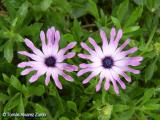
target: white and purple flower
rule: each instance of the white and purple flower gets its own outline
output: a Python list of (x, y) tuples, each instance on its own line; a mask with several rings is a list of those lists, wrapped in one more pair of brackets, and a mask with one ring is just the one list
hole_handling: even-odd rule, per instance
[(118, 44), (123, 34), (122, 29), (119, 29), (117, 34), (116, 36), (116, 31), (113, 27), (110, 33), (110, 40), (108, 43), (106, 35), (104, 31), (100, 30), (100, 34), (102, 41), (102, 50), (100, 47), (95, 41), (93, 38), (89, 37), (89, 41), (92, 46), (93, 46), (95, 50), (94, 50), (87, 46), (88, 45), (82, 42), (81, 44), (82, 48), (88, 51), (89, 55), (87, 54), (81, 54), (83, 53), (78, 54), (79, 57), (85, 59), (89, 60), (92, 62), (89, 64), (83, 63), (79, 65), (82, 69), (76, 74), (79, 76), (80, 76), (88, 72), (92, 72), (91, 73), (83, 82), (83, 84), (85, 84), (89, 82), (92, 78), (98, 75), (99, 75), (100, 78), (98, 83), (96, 86), (96, 91), (99, 91), (101, 87), (102, 82), (105, 78), (105, 82), (104, 87), (106, 91), (108, 91), (110, 87), (110, 83), (114, 84), (113, 85), (114, 91), (117, 93), (115, 94), (119, 94), (119, 89), (117, 83), (119, 83), (122, 88), (125, 89), (126, 87), (124, 83), (120, 78), (120, 76), (124, 77), (128, 82), (131, 82), (131, 77), (126, 74), (126, 72), (130, 72), (135, 74), (139, 74), (141, 72), (138, 70), (136, 70), (130, 67), (131, 66), (136, 66), (140, 65), (142, 60), (143, 60), (143, 57), (139, 56), (133, 57), (129, 57), (128, 55), (133, 53), (137, 51), (138, 50), (137, 47), (134, 47), (128, 50), (123, 50), (129, 43), (130, 39), (128, 39), (119, 47), (118, 48)]
[(73, 81), (73, 78), (65, 73), (64, 71), (70, 72), (79, 70), (77, 66), (68, 64), (63, 62), (66, 59), (71, 58), (75, 56), (75, 53), (73, 52), (66, 53), (68, 50), (73, 48), (76, 44), (76, 42), (72, 42), (67, 45), (66, 47), (59, 50), (60, 32), (53, 27), (52, 27), (50, 28), (49, 28), (46, 34), (46, 37), (44, 31), (41, 31), (40, 36), (40, 37), (42, 44), (42, 51), (35, 47), (34, 45), (29, 39), (25, 38), (24, 41), (27, 46), (31, 49), (33, 53), (30, 53), (26, 51), (19, 51), (18, 53), (22, 55), (26, 56), (32, 59), (31, 61), (22, 62), (18, 64), (18, 67), (23, 68), (27, 67), (26, 68), (26, 69), (21, 72), (21, 75), (26, 75), (33, 71), (37, 71), (36, 72), (29, 80), (30, 83), (35, 82), (41, 76), (45, 74), (46, 74), (45, 83), (45, 85), (48, 85), (50, 81), (50, 79), (51, 75), (56, 85), (59, 89), (62, 89), (62, 85), (58, 78), (59, 75), (63, 77), (67, 80), (69, 81)]

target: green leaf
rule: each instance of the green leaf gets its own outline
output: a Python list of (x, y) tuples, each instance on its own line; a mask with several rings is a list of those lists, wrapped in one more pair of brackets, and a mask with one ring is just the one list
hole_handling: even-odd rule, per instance
[(44, 11), (46, 11), (51, 5), (53, 1), (51, 0), (43, 0), (42, 2), (41, 0), (40, 7), (41, 5), (41, 10)]
[[(53, 120), (53, 119), (48, 110), (46, 107), (39, 104), (34, 104), (34, 106), (35, 112), (39, 114), (39, 115), (42, 114), (42, 116), (46, 119), (47, 118), (49, 120)], [(41, 119), (43, 120), (43, 118)]]
[(69, 109), (75, 111), (73, 112), (77, 112), (77, 107), (75, 103), (76, 102), (71, 101), (67, 101), (67, 105)]
[(138, 5), (144, 5), (145, 1), (146, 0), (132, 0)]
[(22, 24), (28, 12), (29, 3), (27, 1), (22, 4), (17, 12), (16, 17), (12, 24), (12, 28), (13, 30), (18, 27)]
[(15, 88), (20, 91), (21, 91), (22, 86), (21, 85), (20, 81), (14, 76), (12, 75), (10, 79), (10, 84)]
[(142, 105), (151, 99), (151, 98), (154, 94), (155, 93), (155, 89), (153, 88), (149, 88), (151, 89), (146, 89), (145, 94), (144, 92), (143, 100), (141, 104)]
[(160, 104), (153, 103), (151, 104), (147, 104), (143, 106), (142, 107), (143, 112), (145, 110), (150, 110), (148, 111), (153, 110), (160, 110)]
[(145, 4), (148, 9), (152, 12), (153, 12), (159, 8), (160, 6), (160, 1), (158, 0), (145, 0)]
[(127, 105), (120, 104), (116, 104), (115, 106), (114, 104), (113, 111), (116, 112), (122, 112), (129, 109), (129, 106)]
[(99, 113), (98, 120), (110, 120), (113, 107), (112, 105), (108, 104), (106, 104), (106, 105), (99, 109)]
[[(145, 81), (146, 83), (149, 79), (150, 81), (152, 77), (153, 77), (156, 65), (156, 62), (153, 62), (151, 63), (146, 67), (145, 72)], [(155, 60), (154, 59), (154, 61), (155, 61)]]
[(35, 104), (34, 108), (35, 106), (35, 111), (39, 113), (45, 113), (49, 111), (46, 109), (46, 108), (39, 104)]
[(39, 85), (37, 86), (29, 86), (29, 88), (28, 88), (31, 95), (42, 96), (44, 94), (45, 90), (43, 85)]
[(9, 100), (5, 106), (4, 111), (9, 111), (16, 107), (19, 103), (20, 93), (16, 93), (18, 94), (14, 94), (16, 95), (14, 96)]
[(5, 101), (9, 99), (9, 96), (5, 95), (7, 94), (1, 93), (0, 94), (0, 102), (4, 103)]
[[(65, 14), (66, 13), (70, 13), (72, 9), (71, 8), (71, 4), (66, 0), (54, 0), (53, 4), (54, 6), (54, 7), (58, 8), (61, 12)], [(62, 3), (63, 3), (63, 4), (62, 5)]]
[(124, 19), (126, 14), (127, 14), (128, 10), (128, 6), (129, 2), (128, 0), (124, 0), (119, 6), (117, 10), (117, 17), (120, 22)]
[(113, 23), (117, 28), (121, 28), (121, 25), (119, 20), (115, 17), (111, 16), (111, 19)]
[(131, 14), (129, 17), (129, 18), (126, 22), (125, 27), (127, 27), (135, 23), (141, 15), (143, 11), (143, 7), (139, 7), (135, 8), (135, 9)]
[(77, 19), (74, 19), (72, 30), (73, 35), (76, 41), (78, 40), (78, 41), (82, 40), (80, 38), (82, 35), (82, 30), (80, 24)]
[[(15, 17), (16, 11), (15, 6), (16, 8), (16, 3), (18, 3), (13, 1), (15, 0), (3, 0), (4, 4), (5, 8), (6, 7), (9, 14), (9, 16), (14, 17)], [(1, 2), (1, 4), (2, 4), (2, 3)]]
[(62, 117), (58, 120), (70, 120), (66, 117)]
[(127, 111), (123, 112), (122, 113), (118, 119), (119, 120), (130, 120), (132, 117), (135, 111), (135, 109), (131, 108)]
[(17, 107), (17, 111), (20, 113), (24, 113), (25, 109), (24, 111), (24, 105), (22, 95), (21, 93), (19, 103)]
[(132, 27), (128, 27), (124, 28), (124, 33), (128, 33), (137, 31), (138, 29), (139, 31), (140, 26), (130, 26)]
[(97, 20), (99, 17), (99, 15), (96, 3), (92, 0), (88, 0), (89, 4), (88, 6), (88, 10)]
[(30, 95), (29, 91), (25, 85), (22, 85), (22, 90), (21, 90), (25, 97), (29, 97)]
[(10, 78), (5, 74), (2, 74), (3, 78), (6, 83), (9, 83), (10, 82)]
[(8, 42), (7, 41), (4, 49), (4, 56), (9, 63), (12, 61), (13, 57), (13, 43), (10, 39)]

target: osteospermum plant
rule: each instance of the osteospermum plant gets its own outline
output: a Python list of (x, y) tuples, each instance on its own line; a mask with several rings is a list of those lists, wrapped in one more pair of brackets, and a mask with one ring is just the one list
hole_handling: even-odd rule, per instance
[(77, 66), (68, 64), (64, 62), (65, 59), (72, 58), (75, 56), (75, 52), (71, 52), (67, 53), (66, 52), (71, 49), (76, 45), (76, 42), (72, 42), (68, 44), (65, 48), (59, 49), (60, 33), (60, 32), (53, 27), (52, 27), (48, 29), (46, 35), (45, 35), (44, 31), (41, 31), (40, 34), (40, 38), (42, 45), (42, 50), (39, 49), (35, 47), (31, 40), (30, 40), (26, 38), (24, 40), (25, 44), (31, 49), (33, 53), (30, 53), (26, 51), (19, 51), (18, 53), (25, 56), (29, 57), (32, 60), (19, 63), (18, 66), (18, 67), (22, 68), (26, 68), (21, 72), (21, 75), (26, 75), (33, 71), (37, 71), (36, 72), (29, 80), (30, 83), (32, 83), (36, 81), (41, 76), (45, 74), (46, 74), (45, 83), (45, 85), (48, 85), (50, 81), (50, 77), (52, 76), (56, 86), (60, 89), (62, 89), (62, 85), (58, 78), (59, 75), (63, 77), (67, 80), (69, 81), (73, 81), (73, 78), (65, 73), (64, 71), (68, 72), (77, 71), (78, 69), (78, 67)]
[(84, 81), (83, 79), (83, 84), (84, 84), (88, 83), (91, 79), (97, 76), (99, 76), (99, 80), (97, 86), (96, 84), (96, 89), (97, 93), (100, 90), (101, 86), (103, 80), (105, 80), (104, 87), (106, 91), (108, 91), (110, 87), (111, 82), (112, 83), (114, 90), (116, 94), (119, 94), (119, 89), (117, 83), (123, 88), (121, 89), (126, 89), (126, 84), (122, 81), (120, 76), (125, 77), (126, 81), (131, 82), (131, 77), (125, 73), (130, 72), (134, 74), (139, 74), (140, 72), (141, 71), (132, 68), (131, 66), (136, 66), (140, 65), (142, 60), (144, 58), (140, 56), (132, 57), (127, 56), (137, 51), (139, 49), (136, 47), (131, 48), (128, 50), (124, 50), (125, 47), (129, 44), (130, 40), (131, 39), (127, 39), (123, 44), (118, 47), (119, 42), (122, 37), (123, 32), (122, 29), (119, 29), (117, 34), (116, 36), (116, 32), (115, 28), (112, 28), (110, 34), (110, 41), (108, 41), (105, 32), (102, 30), (100, 30), (100, 36), (102, 40), (102, 47), (101, 47), (97, 44), (93, 38), (89, 37), (89, 41), (90, 43), (94, 48), (94, 50), (87, 45), (86, 43), (82, 42), (81, 43), (82, 48), (86, 50), (89, 54), (84, 54), (82, 53), (78, 54), (79, 57), (88, 60), (92, 62), (88, 64), (84, 63), (83, 63), (78, 66), (82, 69), (77, 73), (78, 77), (88, 72), (92, 72), (91, 73)]

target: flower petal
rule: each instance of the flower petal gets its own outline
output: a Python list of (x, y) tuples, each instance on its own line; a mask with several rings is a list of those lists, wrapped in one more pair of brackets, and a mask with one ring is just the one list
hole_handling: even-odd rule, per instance
[(92, 56), (94, 56), (99, 57), (96, 52), (89, 47), (86, 43), (82, 42), (81, 43), (82, 48), (89, 52)]
[(53, 46), (53, 45), (55, 41), (54, 34), (55, 36), (55, 29), (56, 28), (52, 27), (48, 29), (47, 32), (48, 46), (51, 46), (49, 47)]
[(67, 53), (67, 54), (60, 57), (57, 57), (57, 62), (61, 62), (66, 59), (72, 58), (77, 54), (74, 52), (69, 52), (71, 53)]
[(110, 80), (106, 78), (104, 86), (105, 90), (108, 91), (110, 87)]
[(33, 71), (35, 69), (31, 68), (28, 68), (24, 70), (21, 72), (21, 75), (26, 75)]
[(100, 74), (100, 80), (99, 80), (97, 85), (96, 86), (96, 92), (97, 92), (101, 89), (101, 85), (104, 78), (104, 72), (103, 70)]
[(76, 42), (72, 42), (70, 43), (64, 48), (60, 49), (58, 53), (57, 52), (57, 57), (62, 57), (67, 51), (68, 50), (74, 48), (72, 47), (76, 47), (74, 46), (78, 43)]
[(110, 36), (110, 43), (108, 44), (113, 44), (116, 34), (116, 31), (114, 27), (111, 29)]
[(90, 37), (89, 36), (89, 41), (92, 45), (97, 53), (101, 58), (105, 56), (104, 55), (100, 47), (101, 46), (98, 46), (94, 39)]
[(144, 60), (143, 59), (143, 57), (125, 57), (124, 59), (117, 61), (115, 61), (115, 65), (118, 66), (129, 66), (127, 65), (137, 66), (141, 64), (140, 61)]
[(39, 74), (38, 72), (32, 76), (29, 80), (30, 83), (32, 83), (36, 81), (37, 81), (37, 79), (43, 74)]
[(119, 89), (117, 85), (115, 80), (111, 80), (111, 81), (113, 85), (114, 90), (116, 94), (119, 94)]
[(100, 67), (95, 70), (97, 71), (93, 71), (84, 81), (83, 79), (83, 84), (85, 84), (89, 82), (92, 78), (99, 74), (102, 70), (102, 68)]
[(47, 48), (45, 39), (45, 35), (44, 31), (41, 31), (40, 33), (40, 37), (42, 45), (42, 50), (44, 54), (47, 54)]
[(62, 71), (60, 71), (59, 74), (67, 80), (69, 81), (73, 81), (73, 78), (70, 76), (66, 74)]
[(62, 85), (58, 78), (58, 74), (56, 73), (52, 73), (52, 76), (56, 86), (60, 89), (62, 89)]
[(97, 56), (93, 56), (85, 54), (79, 53), (81, 54), (78, 54), (79, 57), (83, 59), (87, 59), (93, 62), (97, 62), (101, 61), (101, 59), (96, 57)]
[(45, 80), (45, 84), (47, 87), (50, 81), (50, 78), (51, 74), (52, 73), (48, 72), (47, 71)]
[(112, 70), (110, 70), (113, 77), (120, 85), (123, 89), (126, 89), (126, 85), (124, 83), (119, 77), (117, 73)]
[(131, 82), (131, 77), (128, 76), (123, 70), (118, 67), (115, 66), (111, 69), (114, 71), (118, 74), (122, 76), (127, 80), (125, 81)]
[(84, 69), (80, 69), (82, 70), (78, 71), (77, 76), (81, 76), (82, 75), (93, 70), (93, 68), (86, 68)]
[(91, 63), (89, 64), (83, 63), (78, 66), (81, 68), (94, 68), (102, 66), (101, 65), (101, 63), (99, 62), (93, 62), (95, 63)]
[(34, 54), (29, 53), (25, 51), (19, 51), (18, 53), (25, 56), (29, 57), (34, 60), (37, 61), (42, 61), (45, 60), (41, 57)]
[(28, 39), (26, 37), (24, 41), (25, 43), (36, 55), (40, 56), (44, 56), (44, 55), (39, 49), (34, 46), (34, 44)]
[(54, 38), (55, 36), (55, 40), (52, 51), (53, 54), (57, 54), (59, 47), (60, 36), (60, 32), (57, 30), (55, 33)]
[(119, 41), (121, 38), (123, 34), (123, 33), (122, 29), (119, 29), (117, 35), (115, 39), (115, 47), (117, 48)]
[(65, 63), (57, 63), (56, 65), (58, 69), (67, 71), (68, 72), (77, 71), (78, 69), (78, 67), (74, 65), (72, 65)]

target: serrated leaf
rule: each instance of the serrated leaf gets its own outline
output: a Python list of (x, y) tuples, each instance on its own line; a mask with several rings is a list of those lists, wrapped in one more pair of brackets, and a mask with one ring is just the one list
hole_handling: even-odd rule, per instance
[(145, 70), (145, 81), (146, 83), (149, 79), (150, 81), (154, 73), (156, 65), (155, 62), (153, 62), (147, 66)]
[(73, 112), (77, 112), (77, 107), (75, 103), (76, 102), (71, 101), (67, 101), (67, 105), (69, 109), (75, 111)]
[(3, 78), (6, 83), (9, 83), (10, 82), (10, 78), (5, 74), (2, 74)]
[(121, 22), (125, 16), (128, 10), (129, 1), (128, 0), (124, 0), (119, 6), (117, 10), (117, 17), (119, 20)]
[(0, 94), (0, 102), (4, 103), (5, 101), (9, 99), (9, 96), (5, 95), (7, 94), (1, 93)]
[(115, 104), (113, 108), (114, 112), (122, 112), (130, 108), (128, 107), (130, 106), (121, 104), (116, 104), (116, 106)]
[(160, 6), (160, 1), (158, 0), (145, 0), (145, 4), (148, 9), (152, 12), (156, 11), (156, 8), (157, 10)]
[(89, 3), (88, 10), (97, 20), (99, 17), (99, 15), (96, 3), (92, 0), (88, 0)]
[(82, 30), (80, 25), (80, 21), (79, 23), (77, 19), (74, 19), (72, 30), (73, 35), (75, 39), (76, 40), (80, 40), (78, 41), (82, 40), (80, 38), (82, 35)]
[(9, 63), (12, 61), (13, 57), (13, 43), (10, 39), (6, 44), (4, 50), (4, 56)]
[(137, 31), (138, 29), (139, 31), (140, 26), (130, 26), (132, 27), (128, 27), (124, 28), (124, 33), (128, 33)]
[(143, 110), (160, 110), (160, 104), (153, 103), (151, 104), (147, 104), (143, 106), (142, 107)]
[(149, 100), (150, 100), (153, 95), (154, 95), (155, 91), (155, 89), (153, 88), (149, 88), (151, 89), (146, 89), (146, 91), (144, 93), (143, 100), (141, 104), (143, 104)]
[(12, 75), (10, 79), (10, 84), (15, 88), (20, 91), (21, 91), (22, 86), (21, 85), (20, 81), (14, 76)]
[(121, 28), (121, 25), (119, 20), (115, 17), (111, 16), (111, 19), (113, 23), (117, 28)]
[(45, 0), (41, 1), (41, 2), (40, 6), (42, 11), (46, 11), (51, 5), (51, 3), (54, 1), (50, 0)]
[(29, 86), (29, 89), (28, 87), (30, 94), (38, 96), (42, 96), (44, 94), (45, 90), (43, 85), (40, 85), (36, 86)]
[(21, 93), (19, 103), (17, 107), (17, 111), (20, 113), (24, 113), (24, 105), (22, 95)]
[(19, 103), (20, 93), (16, 93), (18, 94), (14, 94), (16, 95), (14, 96), (9, 100), (5, 106), (4, 111), (9, 111), (16, 107)]
[(143, 11), (143, 7), (139, 7), (135, 8), (135, 9), (131, 14), (129, 17), (130, 18), (126, 21), (125, 26), (126, 27), (127, 27), (135, 23), (141, 15)]
[(58, 120), (70, 120), (66, 117), (62, 117)]

